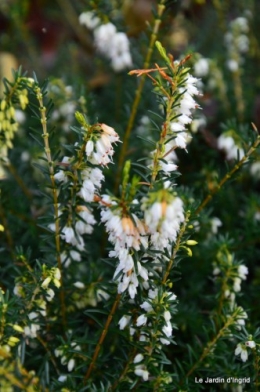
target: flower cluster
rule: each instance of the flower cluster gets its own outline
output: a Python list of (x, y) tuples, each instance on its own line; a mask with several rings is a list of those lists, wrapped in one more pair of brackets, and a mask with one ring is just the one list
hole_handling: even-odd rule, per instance
[(93, 30), (95, 46), (100, 53), (111, 61), (111, 65), (114, 71), (117, 72), (123, 71), (123, 70), (132, 66), (132, 60), (129, 45), (130, 47), (129, 40), (126, 34), (122, 32), (117, 32), (116, 26), (111, 23), (102, 24), (99, 18), (95, 16), (92, 12), (84, 12), (79, 16), (79, 20), (80, 24), (85, 25), (88, 29)]
[(61, 79), (55, 79), (49, 83), (48, 87), (48, 91), (51, 98), (55, 104), (55, 108), (51, 114), (50, 120), (57, 124), (66, 132), (70, 131), (70, 127), (73, 122), (74, 116), (76, 109), (76, 101), (73, 96), (73, 90), (72, 86), (66, 86)]
[(64, 345), (57, 348), (54, 352), (56, 357), (61, 357), (61, 363), (62, 365), (66, 365), (69, 372), (70, 372), (74, 369), (75, 365), (75, 360), (73, 357), (73, 353), (72, 355), (69, 351), (71, 350), (76, 351), (81, 351), (81, 347), (75, 342), (71, 341), (73, 342), (70, 342), (70, 346), (68, 345)]
[(89, 11), (90, 12), (85, 12), (81, 13), (79, 17), (79, 21), (81, 25), (85, 25), (89, 30), (93, 30), (94, 29), (100, 24), (100, 20), (93, 12)]
[(244, 157), (244, 151), (241, 144), (241, 141), (237, 134), (236, 134), (232, 131), (229, 131), (222, 133), (217, 140), (218, 148), (226, 153), (226, 156), (227, 160), (232, 160), (237, 158), (237, 154), (239, 153), (239, 155), (240, 159)]
[[(227, 84), (225, 83), (225, 79), (223, 73), (223, 67), (215, 60), (211, 58), (205, 58), (201, 55), (197, 53), (197, 58), (195, 59), (194, 68), (194, 75), (197, 77), (202, 78), (197, 85), (201, 91), (206, 91), (214, 92), (214, 96), (217, 92), (220, 99), (228, 108), (229, 103), (227, 97)], [(202, 126), (205, 126), (206, 118), (201, 117), (203, 118), (199, 121), (202, 121)], [(191, 129), (193, 132), (194, 122), (196, 123), (196, 118), (191, 125)]]
[[(42, 274), (40, 286), (41, 290), (38, 297), (34, 297), (33, 305), (35, 309), (28, 313), (25, 321), (25, 325), (22, 331), (26, 337), (33, 338), (37, 338), (37, 333), (40, 329), (40, 320), (41, 316), (46, 317), (46, 312), (47, 304), (46, 300), (51, 303), (55, 295), (54, 290), (50, 286), (52, 283), (56, 288), (60, 288), (61, 273), (59, 269), (54, 267), (49, 269), (44, 263), (42, 266)], [(30, 286), (30, 282), (23, 278), (23, 280), (18, 280), (14, 288), (14, 294), (19, 297), (26, 298), (28, 289)]]
[(242, 361), (245, 362), (247, 361), (248, 357), (248, 348), (252, 350), (255, 350), (256, 348), (256, 344), (254, 340), (253, 341), (251, 337), (250, 336), (250, 340), (244, 341), (246, 342), (240, 343), (238, 344), (235, 350), (235, 355), (240, 355)]
[[(176, 295), (169, 291), (161, 292), (156, 288), (148, 290), (147, 299), (141, 303), (140, 308), (146, 312), (139, 315), (136, 320), (133, 320), (132, 316), (128, 315), (124, 315), (119, 321), (119, 328), (122, 330), (128, 327), (131, 335), (137, 334), (139, 342), (144, 342), (146, 346), (153, 345), (153, 350), (157, 351), (161, 349), (161, 344), (169, 345), (172, 334), (173, 327), (171, 321), (172, 315), (174, 311), (173, 304), (176, 304)], [(137, 376), (142, 377), (144, 381), (147, 381), (149, 376), (148, 366), (150, 361), (152, 361), (149, 354), (147, 357), (147, 351), (142, 354), (140, 353), (136, 355), (133, 361), (134, 365), (134, 372)]]
[(147, 300), (143, 302), (140, 306), (146, 313), (145, 315), (142, 315), (137, 318), (136, 325), (138, 326), (146, 324), (147, 320), (153, 317), (155, 317), (156, 309), (158, 310), (158, 307), (162, 307), (161, 311), (162, 317), (162, 328), (160, 332), (157, 331), (158, 336), (161, 343), (166, 345), (170, 345), (170, 339), (172, 335), (172, 325), (170, 321), (172, 317), (171, 313), (168, 308), (172, 302), (176, 301), (176, 295), (171, 292), (167, 291), (163, 293), (163, 295), (158, 294), (158, 289), (151, 290), (151, 288), (148, 292), (148, 296)]
[[(4, 325), (5, 317), (2, 317), (1, 324), (2, 331), (0, 339), (0, 346), (1, 350), (0, 359), (2, 361), (4, 357), (3, 354), (7, 354), (7, 355), (11, 352), (12, 348), (16, 346), (20, 341), (20, 339), (15, 336), (14, 337), (14, 332), (19, 334), (24, 333), (24, 329), (16, 322), (15, 324), (9, 324), (12, 328), (10, 335), (12, 335), (8, 337), (4, 335)], [(2, 313), (3, 314), (8, 311), (8, 303), (5, 298), (4, 295), (5, 295), (5, 291), (1, 288), (0, 289), (0, 306)]]
[[(48, 270), (47, 269), (45, 265), (43, 265), (43, 273), (45, 276), (43, 277), (45, 277), (41, 285), (42, 288), (49, 290), (49, 284), (52, 283), (58, 288), (60, 287), (60, 283), (61, 275), (59, 268), (55, 268), (55, 267)], [(53, 297), (52, 293), (48, 292), (48, 296), (52, 298)]]
[(205, 77), (209, 74), (210, 68), (210, 62), (211, 60), (207, 58), (205, 58), (201, 56), (195, 63), (193, 69), (194, 67), (194, 75), (197, 77)]
[[(78, 194), (84, 201), (89, 202), (93, 202), (95, 194), (101, 187), (101, 182), (104, 178), (102, 171), (98, 168), (87, 167), (81, 170), (81, 178), (82, 182)], [(61, 183), (66, 183), (70, 180), (68, 176), (69, 172), (65, 170), (59, 170), (54, 176), (55, 180)], [(64, 156), (60, 164), (66, 167), (70, 165), (70, 158), (66, 156)]]
[(91, 164), (96, 165), (106, 166), (112, 161), (112, 157), (114, 153), (113, 144), (119, 141), (119, 135), (115, 132), (113, 128), (105, 124), (100, 124), (101, 131), (97, 133), (93, 133), (90, 137), (86, 144), (86, 148), (85, 148), (87, 159)]
[(102, 171), (98, 168), (92, 168), (88, 167), (81, 171), (82, 185), (78, 194), (84, 201), (88, 202), (92, 202), (94, 199), (95, 192), (101, 188), (101, 183), (104, 179), (104, 177)]
[(95, 284), (87, 286), (81, 281), (78, 281), (73, 284), (76, 290), (73, 292), (72, 296), (73, 304), (79, 309), (83, 309), (90, 306), (93, 307), (97, 307), (99, 302), (106, 301), (110, 298), (110, 296), (106, 291), (101, 288), (97, 288)]
[[(11, 149), (13, 146), (13, 140), (14, 136), (18, 129), (20, 121), (22, 123), (24, 119), (24, 115), (22, 111), (15, 109), (11, 98), (9, 99), (5, 98), (0, 101), (0, 179), (5, 177), (5, 172), (4, 167), (8, 162), (8, 149)], [(16, 88), (13, 99), (14, 100), (19, 103), (23, 111), (25, 109), (28, 103), (28, 93), (26, 89), (22, 89)]]
[(227, 65), (228, 69), (232, 72), (236, 72), (243, 61), (242, 55), (249, 51), (249, 40), (247, 34), (249, 30), (248, 21), (245, 17), (239, 17), (235, 19), (230, 23), (230, 30), (226, 33), (224, 38), (228, 53), (228, 58)]
[[(112, 162), (112, 157), (114, 153), (113, 144), (119, 141), (119, 137), (112, 127), (105, 124), (101, 124), (91, 127), (86, 124), (82, 115), (77, 112), (76, 117), (82, 126), (81, 129), (85, 138), (82, 147), (76, 143), (76, 148), (80, 155), (83, 150), (85, 156), (83, 165), (81, 164), (80, 176), (76, 169), (78, 162), (74, 162), (72, 158), (65, 156), (60, 163), (61, 169), (57, 171), (54, 177), (57, 182), (65, 184), (74, 189), (76, 183), (77, 196), (85, 202), (90, 203), (95, 201), (95, 197), (101, 188), (101, 184), (104, 179), (102, 171), (98, 166), (106, 166)], [(74, 207), (76, 214), (72, 224), (71, 212), (67, 218), (67, 222), (63, 227), (61, 233), (61, 237), (67, 244), (71, 244), (77, 250), (69, 249), (61, 254), (62, 261), (66, 267), (70, 265), (71, 260), (80, 261), (81, 259), (80, 251), (84, 250), (84, 241), (82, 236), (85, 234), (91, 234), (96, 221), (90, 209), (86, 206), (79, 203)], [(55, 231), (55, 223), (48, 226), (53, 231)], [(60, 217), (64, 211), (59, 211)], [(67, 207), (64, 208), (66, 213)]]
[(14, 107), (10, 104), (9, 105), (5, 99), (4, 98), (1, 102), (0, 107), (0, 132), (4, 134), (6, 140), (5, 144), (7, 148), (12, 148), (12, 140), (14, 136), (15, 130), (16, 132), (18, 128), (18, 124), (15, 120), (15, 111)]
[(148, 239), (145, 226), (135, 214), (128, 215), (123, 213), (123, 212), (119, 205), (107, 195), (102, 195), (101, 205), (103, 208), (101, 212), (101, 221), (105, 223), (106, 230), (109, 234), (109, 240), (114, 246), (114, 250), (110, 252), (108, 256), (119, 259), (119, 263), (114, 274), (114, 278), (119, 280), (118, 291), (120, 293), (124, 292), (127, 288), (131, 298), (134, 298), (136, 294), (138, 285), (138, 276), (139, 276), (146, 281), (148, 280), (148, 273), (145, 267), (141, 265), (140, 261), (137, 261), (137, 268), (135, 267), (133, 255), (134, 251), (139, 251), (141, 248), (146, 249), (148, 246)]
[[(87, 234), (91, 234), (93, 231), (93, 226), (95, 225), (96, 221), (92, 213), (86, 206), (82, 205), (76, 205), (76, 218), (72, 227), (71, 223), (69, 218), (67, 224), (63, 226), (60, 236), (67, 244), (70, 244), (77, 249), (73, 250), (70, 249), (60, 255), (63, 263), (68, 267), (72, 259), (76, 261), (80, 261), (81, 259), (80, 253), (77, 252), (84, 250), (84, 241), (82, 235)], [(49, 229), (55, 232), (56, 228), (55, 223), (48, 224)], [(59, 215), (63, 215), (61, 211), (59, 211)]]
[(246, 280), (248, 273), (248, 269), (245, 265), (235, 262), (234, 257), (227, 249), (222, 249), (224, 250), (218, 252), (217, 257), (217, 261), (213, 263), (214, 269), (213, 274), (218, 280), (222, 282), (221, 292), (224, 300), (226, 300), (232, 313), (236, 309), (238, 312), (235, 322), (236, 327), (239, 331), (245, 324), (245, 320), (249, 317), (242, 307), (236, 305), (236, 293), (241, 292), (241, 286), (242, 280)]
[(24, 332), (25, 336), (31, 338), (35, 338), (37, 337), (37, 333), (40, 329), (39, 320), (40, 315), (41, 313), (41, 315), (46, 316), (46, 310), (44, 306), (44, 303), (42, 303), (42, 308), (40, 311), (40, 314), (38, 313), (39, 312), (30, 312), (28, 315), (28, 325), (24, 327)]
[[(229, 280), (228, 281), (228, 286), (231, 291), (236, 292), (241, 291), (241, 286), (242, 280), (246, 280), (248, 273), (248, 268), (244, 265), (235, 263), (233, 256), (229, 253), (227, 253), (227, 258), (221, 251), (217, 256), (218, 261), (214, 263), (214, 268), (213, 273), (216, 277), (221, 273), (228, 276)], [(226, 297), (229, 297), (230, 292), (226, 290)], [(226, 289), (227, 290), (227, 286)]]
[[(170, 110), (171, 112), (170, 118), (172, 119), (169, 123), (167, 129), (167, 134), (163, 144), (163, 146), (158, 157), (158, 150), (156, 150), (152, 153), (154, 162), (159, 160), (159, 169), (167, 176), (173, 171), (177, 170), (176, 161), (176, 155), (174, 150), (177, 148), (186, 149), (187, 145), (191, 139), (190, 133), (187, 131), (187, 127), (192, 121), (193, 110), (199, 107), (193, 97), (201, 94), (196, 86), (199, 80), (186, 72), (181, 78), (175, 92), (177, 98), (174, 100), (174, 106), (172, 102)], [(178, 62), (175, 62), (176, 70), (180, 66)], [(167, 105), (168, 97), (165, 104)]]
[(192, 122), (192, 115), (194, 109), (198, 108), (198, 104), (196, 102), (193, 97), (200, 94), (200, 93), (196, 86), (198, 79), (194, 77), (189, 74), (186, 74), (184, 82), (179, 89), (180, 99), (176, 108), (175, 109), (175, 119), (171, 122), (170, 127), (172, 132), (177, 133), (177, 137), (174, 140), (176, 146), (180, 148), (186, 148), (188, 142), (190, 137), (186, 130), (187, 125)]
[(231, 301), (233, 301), (232, 308), (233, 306), (233, 311), (234, 309), (238, 311), (238, 316), (236, 317), (235, 324), (237, 330), (241, 330), (245, 325), (246, 324), (245, 320), (248, 319), (248, 315), (241, 306), (236, 306), (234, 302), (234, 295), (231, 294)]
[(169, 247), (176, 239), (181, 223), (184, 221), (183, 204), (182, 200), (171, 191), (167, 189), (163, 189), (157, 192), (151, 192), (148, 197), (143, 198), (141, 207), (144, 212), (144, 220), (151, 236), (151, 249), (162, 250)]

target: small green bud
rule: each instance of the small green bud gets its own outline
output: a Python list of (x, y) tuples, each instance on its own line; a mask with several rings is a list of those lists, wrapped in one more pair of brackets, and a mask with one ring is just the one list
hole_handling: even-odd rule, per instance
[(168, 57), (164, 48), (160, 42), (158, 41), (156, 41), (155, 44), (157, 49), (162, 57), (171, 68), (171, 63), (169, 57)]
[(196, 245), (199, 243), (197, 241), (193, 240), (187, 240), (186, 243), (187, 245), (192, 246)]
[(49, 284), (51, 281), (51, 277), (47, 277), (43, 282), (41, 286), (43, 288), (47, 288)]
[(190, 248), (187, 248), (187, 250), (188, 256), (192, 257), (192, 252)]
[(26, 95), (24, 94), (20, 94), (19, 97), (20, 104), (22, 109), (24, 110), (26, 107), (28, 103), (28, 99)]
[(129, 180), (129, 174), (131, 166), (131, 161), (129, 160), (127, 160), (124, 166), (123, 171), (123, 188), (125, 188)]
[(25, 78), (28, 80), (26, 80), (29, 87), (32, 87), (34, 85), (35, 81), (34, 79), (29, 77), (30, 78)]
[(20, 326), (16, 324), (14, 324), (13, 327), (14, 330), (18, 332), (23, 333), (24, 331), (24, 329)]
[(231, 265), (232, 265), (233, 258), (231, 253), (230, 255), (229, 251), (227, 256), (228, 264)]
[(54, 278), (58, 280), (62, 279), (61, 278), (61, 273), (59, 269), (60, 268), (54, 268), (53, 270), (54, 274)]
[(4, 98), (1, 102), (0, 107), (1, 111), (4, 111), (7, 105), (6, 101)]
[(186, 247), (185, 248), (187, 251), (188, 256), (191, 257), (192, 257), (192, 250), (190, 248)]
[(13, 347), (20, 341), (17, 337), (11, 336), (8, 340), (7, 344), (12, 347)]
[(54, 285), (58, 288), (60, 288), (61, 284), (59, 280), (55, 278), (53, 280)]
[(86, 122), (86, 121), (83, 114), (78, 111), (76, 111), (75, 116), (76, 119), (81, 126), (85, 127), (87, 125)]

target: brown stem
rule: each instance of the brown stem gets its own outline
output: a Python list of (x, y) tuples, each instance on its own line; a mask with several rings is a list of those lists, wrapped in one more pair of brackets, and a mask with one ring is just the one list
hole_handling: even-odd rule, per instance
[(55, 241), (58, 267), (60, 271), (61, 275), (60, 284), (61, 282), (61, 288), (59, 292), (60, 297), (61, 307), (62, 323), (65, 330), (66, 324), (66, 316), (65, 295), (63, 283), (63, 275), (61, 259), (60, 254), (61, 250), (60, 241), (60, 227), (59, 222), (58, 199), (58, 195), (55, 182), (54, 175), (54, 167), (52, 159), (51, 152), (49, 144), (49, 135), (47, 129), (47, 124), (46, 109), (43, 103), (43, 97), (41, 91), (38, 86), (35, 90), (36, 94), (40, 107), (41, 121), (43, 132), (42, 136), (44, 141), (45, 151), (49, 167), (50, 177), (52, 188), (54, 207), (55, 231)]
[(15, 261), (16, 258), (15, 253), (13, 250), (14, 248), (14, 242), (10, 231), (8, 227), (8, 222), (6, 218), (4, 209), (0, 200), (0, 218), (2, 223), (4, 227), (4, 233), (7, 241), (8, 249), (13, 260)]
[(256, 349), (253, 350), (254, 360), (255, 377), (254, 385), (255, 383), (255, 390), (256, 392), (259, 391), (260, 382), (259, 380), (260, 374), (259, 363), (260, 359)]
[(117, 295), (111, 310), (106, 321), (105, 327), (104, 328), (102, 332), (94, 352), (90, 365), (84, 378), (84, 382), (85, 384), (91, 374), (96, 361), (98, 357), (99, 353), (100, 350), (109, 328), (111, 322), (117, 308), (119, 304), (121, 296), (121, 294), (117, 294)]
[(10, 163), (7, 166), (7, 167), (12, 175), (16, 181), (27, 198), (30, 200), (32, 199), (32, 195), (30, 191), (29, 191), (27, 186), (17, 172), (15, 167)]
[(166, 271), (163, 278), (162, 282), (163, 286), (166, 282), (170, 272), (176, 255), (180, 247), (181, 243), (181, 239), (186, 229), (186, 226), (189, 220), (190, 215), (190, 211), (188, 211), (186, 215), (185, 220), (178, 235), (174, 249), (169, 263)]
[[(220, 182), (212, 192), (208, 194), (197, 209), (196, 208), (195, 214), (199, 214), (206, 205), (210, 202), (213, 197), (221, 188), (232, 176), (235, 172), (239, 170), (240, 168), (248, 158), (256, 149), (260, 143), (260, 135), (258, 135), (257, 139), (249, 150), (241, 160), (224, 176)], [(256, 129), (254, 125), (253, 125), (255, 130)]]
[(237, 314), (238, 310), (236, 309), (232, 315), (227, 320), (224, 325), (219, 331), (216, 336), (212, 339), (212, 341), (207, 344), (207, 347), (205, 347), (199, 359), (198, 360), (192, 367), (188, 372), (186, 375), (186, 378), (188, 378), (194, 371), (198, 366), (205, 358), (210, 352), (218, 340), (223, 336), (225, 332), (234, 322), (237, 316)]
[[(126, 157), (129, 139), (136, 115), (138, 106), (141, 98), (141, 94), (144, 86), (145, 80), (145, 75), (142, 75), (139, 85), (135, 93), (135, 98), (132, 107), (131, 112), (126, 131), (124, 136), (123, 143), (119, 158), (117, 174), (115, 185), (115, 191), (117, 191), (119, 185), (122, 167)], [(149, 46), (144, 64), (144, 69), (148, 69), (153, 51), (154, 45), (157, 38), (158, 33), (161, 22), (161, 18), (165, 8), (164, 4), (166, 0), (161, 0), (158, 6), (158, 16), (154, 23), (153, 31), (150, 40)]]
[(86, 33), (82, 27), (79, 23), (78, 18), (78, 16), (70, 1), (68, 0), (56, 0), (59, 5), (65, 16), (65, 17), (78, 38), (86, 51), (87, 52), (91, 54), (91, 52), (92, 54), (94, 49), (92, 44)]
[(60, 374), (58, 367), (54, 358), (51, 352), (47, 346), (46, 342), (39, 336), (37, 336), (37, 339), (42, 345), (48, 354), (53, 365), (58, 375)]
[(129, 367), (129, 366), (132, 362), (136, 354), (137, 350), (138, 349), (134, 348), (129, 356), (129, 358), (118, 380), (110, 387), (109, 391), (114, 391), (121, 380), (123, 380), (128, 371)]

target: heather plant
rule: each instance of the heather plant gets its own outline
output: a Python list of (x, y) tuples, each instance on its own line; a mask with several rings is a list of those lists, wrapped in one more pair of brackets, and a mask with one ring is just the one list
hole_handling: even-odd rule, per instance
[[(218, 47), (200, 54), (200, 47), (186, 48), (176, 56), (166, 40), (165, 22), (174, 8), (163, 0), (154, 5), (154, 17), (139, 41), (127, 31), (123, 16), (128, 5), (109, 1), (91, 2), (78, 10), (76, 31), (85, 32), (91, 43), (91, 58), (97, 69), (104, 67), (110, 79), (97, 89), (85, 84), (86, 75), (79, 70), (68, 83), (69, 75), (59, 78), (55, 73), (45, 80), (38, 76), (37, 69), (30, 73), (20, 67), (4, 80), (0, 102), (0, 226), (1, 243), (0, 333), (0, 391), (201, 391), (257, 391), (259, 387), (259, 209), (259, 132), (246, 102), (253, 94), (244, 90), (247, 80), (246, 66), (251, 47), (256, 45), (251, 29), (253, 13), (241, 5), (233, 16), (220, 2), (214, 1), (212, 7), (220, 28), (225, 59)], [(213, 115), (208, 113), (207, 103), (217, 106)], [(70, 3), (64, 2), (67, 13)]]

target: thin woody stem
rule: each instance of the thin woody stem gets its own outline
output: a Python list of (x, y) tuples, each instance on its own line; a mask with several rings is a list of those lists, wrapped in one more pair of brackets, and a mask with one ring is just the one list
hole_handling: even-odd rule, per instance
[(121, 298), (121, 294), (117, 294), (116, 298), (114, 302), (111, 310), (107, 318), (105, 326), (102, 332), (98, 342), (95, 349), (90, 365), (84, 378), (84, 382), (85, 384), (91, 374), (99, 354), (100, 349), (107, 334), (108, 330), (109, 327), (115, 313), (119, 304)]
[(172, 255), (166, 271), (163, 278), (162, 283), (163, 284), (165, 284), (169, 275), (170, 272), (176, 255), (180, 247), (181, 243), (181, 239), (183, 235), (185, 232), (187, 223), (188, 223), (190, 215), (190, 211), (188, 211), (186, 215), (185, 220), (179, 232), (178, 237), (176, 241)]
[(166, 159), (164, 158), (167, 156), (177, 148), (177, 146), (174, 146), (166, 153), (165, 154), (162, 158), (162, 159)]
[(215, 8), (217, 12), (218, 22), (218, 24), (223, 32), (225, 33), (226, 31), (226, 25), (225, 21), (226, 15), (227, 10), (225, 9), (227, 8), (225, 2), (221, 2), (220, 0), (213, 0), (213, 5)]
[(7, 166), (8, 169), (25, 195), (28, 198), (29, 202), (32, 198), (32, 195), (30, 191), (29, 191), (27, 186), (17, 172), (15, 167), (10, 163)]
[(165, 121), (163, 124), (159, 142), (157, 144), (156, 151), (154, 155), (153, 164), (152, 174), (151, 185), (151, 189), (156, 179), (159, 169), (159, 165), (160, 155), (164, 146), (165, 141), (167, 136), (167, 130), (170, 123), (171, 109), (172, 106), (175, 99), (174, 95), (173, 97), (172, 97), (168, 100), (167, 105), (167, 109), (166, 111), (167, 113)]
[(215, 337), (207, 344), (207, 347), (205, 347), (199, 359), (198, 360), (192, 367), (188, 372), (185, 377), (188, 378), (211, 351), (214, 346), (218, 340), (222, 337), (228, 328), (233, 324), (236, 319), (238, 314), (238, 310), (236, 309), (231, 317), (229, 317), (223, 326), (219, 331)]
[(260, 143), (260, 135), (258, 135), (257, 139), (249, 150), (241, 160), (224, 176), (220, 182), (212, 192), (208, 194), (197, 209), (196, 208), (195, 214), (199, 214), (206, 205), (210, 202), (213, 197), (221, 188), (232, 176), (235, 172), (239, 170), (240, 168), (248, 158), (256, 149)]
[(254, 382), (256, 389), (254, 390), (258, 391), (259, 389), (258, 390), (260, 383), (259, 379), (260, 375), (260, 371), (259, 364), (260, 359), (256, 349), (255, 349), (251, 351), (253, 351), (254, 361), (255, 376), (255, 380)]
[(66, 325), (66, 318), (65, 295), (63, 285), (63, 275), (61, 259), (60, 254), (61, 250), (60, 243), (60, 227), (59, 222), (58, 199), (58, 195), (54, 178), (54, 169), (49, 142), (49, 135), (47, 129), (47, 124), (46, 109), (43, 103), (43, 96), (39, 87), (35, 89), (37, 99), (39, 103), (40, 107), (41, 122), (43, 131), (42, 137), (43, 137), (46, 155), (49, 166), (49, 170), (53, 196), (54, 207), (55, 229), (55, 241), (58, 267), (60, 271), (61, 275), (60, 284), (61, 282), (61, 288), (59, 293), (60, 295), (61, 309), (62, 321), (64, 329)]
[[(115, 188), (117, 191), (120, 179), (121, 172), (126, 155), (128, 146), (129, 139), (136, 115), (138, 106), (141, 98), (141, 94), (144, 86), (145, 80), (145, 75), (142, 75), (139, 85), (135, 93), (135, 98), (132, 107), (131, 112), (126, 131), (124, 136), (123, 143), (119, 158), (118, 168), (116, 181)], [(148, 69), (153, 51), (154, 45), (157, 38), (158, 33), (161, 22), (161, 18), (165, 8), (165, 0), (161, 0), (158, 6), (158, 13), (157, 18), (154, 23), (153, 31), (151, 35), (149, 46), (145, 60), (143, 69)]]
[(48, 354), (51, 362), (52, 362), (53, 365), (58, 375), (60, 374), (57, 364), (53, 355), (52, 354), (52, 353), (48, 347), (46, 343), (41, 337), (37, 335), (37, 339), (42, 345)]
[[(2, 206), (1, 199), (0, 202), (0, 215), (1, 221), (4, 227), (4, 233), (6, 238), (8, 249), (12, 258), (15, 262), (16, 258), (16, 256), (14, 250), (13, 252), (14, 246), (13, 247), (14, 242), (11, 233), (8, 226), (8, 222), (6, 217), (4, 208)], [(1, 193), (0, 196), (1, 198)]]
[(137, 350), (138, 349), (134, 348), (129, 356), (129, 358), (120, 376), (116, 382), (110, 387), (109, 391), (114, 391), (120, 382), (122, 380), (123, 380), (128, 371), (129, 367), (131, 364), (136, 354)]

